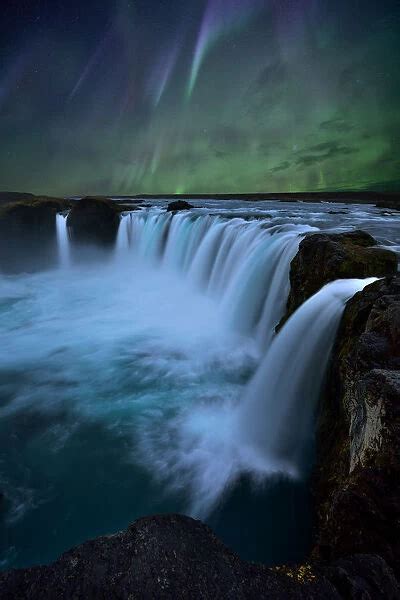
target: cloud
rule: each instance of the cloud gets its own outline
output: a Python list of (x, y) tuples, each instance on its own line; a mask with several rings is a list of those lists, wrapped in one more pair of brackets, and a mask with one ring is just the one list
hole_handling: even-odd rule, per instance
[(336, 141), (332, 141), (330, 142), (324, 142), (310, 147), (300, 152), (298, 157), (295, 162), (299, 166), (309, 166), (320, 163), (328, 159), (349, 155), (359, 151), (357, 148), (341, 145)]
[(291, 164), (289, 161), (285, 161), (270, 169), (270, 172), (278, 172), (286, 170), (289, 168), (290, 168)]

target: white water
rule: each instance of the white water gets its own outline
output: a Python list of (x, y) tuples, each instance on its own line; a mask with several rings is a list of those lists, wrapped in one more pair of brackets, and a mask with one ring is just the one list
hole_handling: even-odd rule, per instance
[(306, 225), (291, 225), (272, 226), (267, 220), (248, 222), (241, 218), (226, 219), (216, 216), (198, 216), (185, 212), (174, 215), (156, 210), (130, 214), (122, 218), (117, 241), (117, 260), (124, 260), (130, 255), (159, 266), (177, 271), (199, 290), (208, 294), (216, 300), (236, 330), (243, 334), (254, 336), (264, 350), (272, 339), (275, 326), (283, 315), (288, 293), (290, 262), (296, 253), (303, 234), (316, 229)]
[[(276, 337), (274, 328), (283, 315), (288, 293), (290, 264), (304, 233), (315, 229), (305, 225), (272, 225), (266, 220), (248, 222), (240, 218), (224, 219), (220, 217), (183, 212), (175, 215), (157, 210), (131, 213), (122, 217), (116, 247), (115, 262), (120, 274), (135, 262), (142, 269), (159, 270), (161, 287), (164, 280), (171, 282), (177, 277), (215, 303), (223, 323), (257, 344), (262, 360), (253, 378), (239, 397), (223, 401), (219, 398), (186, 408), (182, 406), (176, 416), (158, 426), (153, 420), (143, 422), (137, 454), (153, 474), (166, 481), (168, 485), (177, 488), (183, 487), (190, 497), (190, 512), (204, 517), (223, 496), (224, 492), (243, 472), (262, 480), (274, 474), (296, 477), (301, 476), (312, 440), (313, 420), (323, 378), (338, 324), (346, 301), (373, 280), (342, 280), (328, 285), (296, 311)], [(60, 256), (69, 256), (65, 221), (58, 220)], [(201, 323), (200, 315), (192, 313), (192, 319)], [(190, 335), (197, 329), (194, 321)]]
[(56, 227), (58, 247), (59, 257), (59, 262), (61, 267), (66, 267), (70, 266), (70, 249), (69, 236), (67, 224), (67, 219), (68, 215), (60, 214), (56, 214)]
[[(366, 282), (336, 282), (302, 307), (275, 338), (273, 329), (282, 316), (287, 295), (289, 264), (305, 231), (340, 226), (374, 228), (386, 245), (398, 241), (395, 219), (349, 210), (345, 216), (331, 216), (322, 204), (315, 208), (279, 204), (217, 203), (173, 216), (156, 207), (122, 217), (115, 253), (88, 252), (89, 260), (70, 261), (70, 242), (64, 216), (57, 217), (60, 269), (0, 278), (0, 398), (0, 487), (6, 499), (6, 515), (0, 522), (0, 565), (11, 567), (50, 562), (68, 548), (97, 535), (122, 529), (137, 517), (157, 512), (183, 512), (204, 517), (215, 527), (213, 507), (222, 503), (219, 521), (226, 533), (236, 531), (230, 520), (236, 512), (243, 525), (235, 542), (219, 532), (224, 540), (251, 559), (265, 560), (253, 551), (258, 542), (267, 552), (269, 562), (300, 559), (295, 547), (307, 518), (306, 498), (295, 491), (308, 485), (292, 478), (301, 477), (308, 467), (307, 452), (312, 440), (312, 424), (319, 390), (334, 333), (347, 297)], [(267, 488), (267, 493), (252, 496), (247, 479)], [(229, 496), (228, 492), (244, 474), (246, 481)], [(262, 516), (257, 513), (257, 503), (262, 504)]]
[(267, 220), (247, 222), (239, 218), (225, 220), (221, 217), (205, 215), (197, 217), (187, 211), (176, 215), (154, 211), (130, 215), (122, 220), (118, 241), (119, 256), (128, 251), (142, 258), (161, 263), (165, 267), (174, 268), (200, 289), (205, 290), (216, 299), (235, 330), (253, 337), (258, 343), (264, 357), (255, 375), (239, 400), (195, 407), (169, 424), (170, 430), (162, 445), (159, 438), (155, 444), (150, 431), (142, 435), (145, 460), (158, 467), (158, 476), (190, 489), (192, 513), (205, 516), (232, 483), (244, 472), (261, 479), (276, 473), (297, 478), (302, 474), (312, 440), (313, 420), (323, 378), (338, 324), (346, 301), (372, 280), (350, 280), (338, 281), (328, 285), (300, 308), (276, 337), (273, 330), (283, 314), (289, 288), (288, 277), (290, 263), (296, 252), (303, 233), (313, 229), (305, 225), (271, 225)]
[(327, 285), (299, 308), (273, 340), (262, 362), (240, 398), (233, 402), (218, 402), (192, 408), (170, 425), (171, 433), (165, 439), (166, 445), (148, 444), (149, 436), (145, 440), (144, 453), (149, 464), (157, 465), (159, 477), (174, 481), (175, 485), (189, 489), (191, 496), (191, 514), (205, 518), (240, 476), (247, 473), (257, 484), (277, 475), (294, 478), (302, 477), (309, 470), (310, 450), (313, 440), (313, 424), (321, 386), (339, 322), (347, 300), (375, 279), (363, 279), (339, 280)]
[[(300, 226), (263, 215), (261, 221), (230, 218), (193, 211), (173, 216), (155, 208), (122, 218), (116, 251), (107, 261), (104, 253), (70, 264), (70, 244), (64, 216), (57, 217), (60, 269), (0, 279), (0, 332), (4, 341), (0, 348), (0, 442), (0, 486), (10, 505), (4, 529), (0, 520), (0, 548), (9, 567), (48, 562), (83, 539), (126, 527), (127, 523), (147, 513), (182, 512), (205, 517), (244, 473), (258, 484), (274, 482), (274, 478), (302, 476), (303, 459), (312, 438), (312, 422), (320, 384), (336, 327), (346, 299), (367, 282), (336, 282), (300, 308), (276, 338), (273, 329), (282, 316), (287, 298), (289, 264), (304, 233), (313, 229), (303, 220)], [(273, 524), (264, 542), (269, 548), (282, 545), (282, 523), (294, 516), (290, 508), (280, 520), (271, 508)], [(242, 516), (246, 516), (247, 505), (244, 499)], [(287, 546), (293, 546), (288, 532)]]
[(251, 382), (247, 387), (238, 411), (238, 417), (246, 443), (256, 448), (257, 454), (284, 466), (284, 470), (291, 474), (301, 473), (308, 445), (312, 437), (313, 423), (322, 383), (339, 323), (347, 300), (376, 279), (370, 278), (365, 280), (355, 279), (338, 280), (328, 284), (308, 300), (293, 314), (273, 341)]

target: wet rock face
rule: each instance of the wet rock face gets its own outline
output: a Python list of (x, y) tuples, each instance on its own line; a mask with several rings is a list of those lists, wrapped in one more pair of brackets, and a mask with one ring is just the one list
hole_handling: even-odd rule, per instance
[(113, 246), (116, 240), (117, 233), (120, 219), (119, 215), (120, 211), (119, 207), (110, 200), (99, 197), (86, 197), (74, 203), (69, 213), (67, 222), (72, 241), (84, 245), (91, 244), (103, 246)]
[(335, 234), (320, 233), (308, 235), (300, 244), (298, 252), (291, 264), (290, 279), (291, 287), (287, 305), (287, 312), (284, 318), (285, 321), (298, 307), (326, 284), (339, 278), (364, 278), (372, 276), (381, 277), (395, 273), (397, 269), (397, 258), (395, 254), (389, 251), (378, 247), (374, 238), (364, 231), (354, 231), (349, 233)]
[(400, 419), (400, 275), (375, 282), (353, 297), (346, 307), (335, 347), (319, 429), (319, 463), (315, 485), (319, 517), (320, 533), (316, 551), (321, 556), (336, 557), (357, 552), (380, 554), (400, 575)]
[(33, 197), (33, 200), (28, 200), (7, 204), (0, 209), (0, 271), (7, 273), (32, 272), (54, 266), (57, 262), (56, 228), (55, 223), (56, 213), (67, 208), (68, 202), (63, 200)]
[(265, 599), (272, 600), (317, 599), (332, 600), (364, 598), (374, 600), (398, 598), (400, 592), (392, 573), (382, 559), (372, 556), (356, 556), (335, 564), (324, 570), (307, 565), (296, 568), (271, 568), (245, 562), (224, 546), (204, 524), (184, 516), (164, 515), (139, 519), (124, 532), (87, 542), (64, 554), (58, 561), (47, 567), (38, 567), (0, 574), (0, 591), (2, 600), (89, 599), (131, 598), (194, 599)]
[(175, 212), (183, 210), (188, 210), (192, 208), (193, 208), (193, 206), (187, 202), (182, 200), (180, 200), (169, 203), (167, 209), (168, 212)]

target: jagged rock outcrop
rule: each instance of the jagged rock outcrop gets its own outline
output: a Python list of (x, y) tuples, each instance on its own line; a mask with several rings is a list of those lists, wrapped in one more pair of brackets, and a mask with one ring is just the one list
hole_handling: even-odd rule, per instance
[(140, 519), (123, 532), (89, 541), (66, 553), (52, 565), (27, 569), (0, 574), (0, 593), (2, 600), (99, 599), (123, 598), (198, 599), (229, 599), (308, 600), (317, 599), (332, 600), (364, 598), (374, 600), (399, 598), (399, 589), (391, 571), (381, 558), (370, 556), (356, 556), (332, 565), (326, 571), (307, 565), (296, 568), (281, 567), (271, 568), (245, 562), (232, 552), (201, 522), (180, 515), (164, 515)]
[(175, 212), (183, 210), (188, 210), (192, 208), (193, 208), (193, 206), (187, 202), (182, 200), (178, 200), (172, 202), (168, 204), (167, 211), (170, 212)]
[(279, 328), (298, 307), (326, 284), (339, 278), (364, 278), (372, 276), (381, 277), (395, 273), (397, 269), (397, 256), (392, 252), (377, 246), (375, 238), (363, 231), (351, 231), (353, 232), (335, 234), (321, 233), (312, 234), (305, 237), (300, 244), (298, 252), (291, 264), (290, 275), (290, 291), (287, 304), (287, 311), (279, 326)]
[(120, 210), (118, 205), (109, 199), (101, 197), (87, 197), (73, 203), (72, 207), (69, 213), (67, 221), (72, 241), (84, 245), (90, 244), (99, 245), (105, 247), (114, 245), (118, 230), (120, 218), (119, 216)]
[(32, 199), (6, 204), (0, 208), (0, 270), (6, 273), (32, 272), (53, 266), (57, 262), (56, 229), (55, 225), (56, 213), (68, 208), (69, 202), (63, 199), (49, 198), (43, 198), (32, 196)]
[(347, 304), (338, 334), (327, 384), (318, 433), (318, 462), (315, 485), (319, 535), (315, 555), (331, 559), (355, 553), (375, 553), (381, 556), (394, 568), (396, 575), (400, 575), (400, 316), (400, 275), (375, 282), (354, 296)]

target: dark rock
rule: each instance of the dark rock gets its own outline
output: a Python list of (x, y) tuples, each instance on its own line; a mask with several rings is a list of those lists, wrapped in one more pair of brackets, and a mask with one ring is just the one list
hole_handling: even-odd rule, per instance
[(392, 571), (381, 557), (372, 555), (353, 555), (337, 561), (325, 570), (325, 575), (335, 587), (342, 598), (346, 599), (375, 600), (377, 599), (394, 600), (398, 599), (400, 595), (400, 587)]
[(86, 197), (74, 203), (69, 213), (67, 221), (72, 241), (82, 244), (92, 244), (104, 246), (110, 246), (114, 244), (116, 239), (120, 219), (119, 214), (119, 207), (110, 200), (102, 197)]
[(170, 212), (175, 212), (183, 210), (188, 210), (192, 208), (193, 208), (193, 206), (187, 202), (182, 200), (178, 200), (168, 204), (167, 211)]
[(397, 210), (395, 211), (400, 211), (400, 200), (396, 199), (384, 199), (386, 200), (379, 201), (374, 205), (378, 208), (387, 209)]
[(342, 320), (333, 354), (330, 372), (318, 430), (318, 462), (314, 486), (318, 517), (318, 541), (314, 552), (316, 556), (330, 559), (357, 553), (377, 553), (394, 569), (396, 576), (400, 576), (400, 491), (398, 483), (400, 479), (400, 275), (375, 282), (354, 296), (348, 303)]
[(224, 599), (310, 599), (314, 598), (335, 599), (340, 598), (332, 584), (319, 573), (315, 573), (311, 567), (273, 569), (244, 562), (217, 539), (209, 528), (200, 522), (179, 515), (166, 515), (140, 519), (131, 525), (127, 531), (87, 542), (66, 553), (52, 565), (27, 569), (0, 574), (0, 595), (2, 600), (47, 599), (69, 599), (151, 598)]
[(30, 193), (20, 192), (10, 192), (4, 191), (0, 193), (0, 205), (2, 205), (17, 202), (26, 201), (31, 202), (35, 200), (35, 195)]
[(56, 213), (69, 207), (69, 202), (61, 199), (33, 197), (34, 199), (4, 205), (0, 209), (0, 270), (6, 273), (32, 272), (53, 266), (57, 262), (56, 231), (55, 223)]
[(165, 515), (142, 518), (133, 523), (126, 531), (89, 541), (67, 552), (51, 565), (0, 573), (0, 595), (3, 600), (103, 599), (156, 598), (174, 600), (178, 598), (194, 600), (198, 599), (267, 600), (355, 600), (360, 598), (374, 600), (396, 600), (400, 598), (400, 591), (392, 571), (381, 558), (374, 556), (351, 556), (327, 566), (311, 565), (268, 567), (243, 561), (220, 541), (207, 526), (188, 517), (176, 515)]
[(312, 234), (305, 237), (300, 244), (298, 252), (291, 264), (290, 275), (290, 292), (288, 300), (286, 313), (279, 326), (280, 328), (287, 319), (298, 307), (326, 284), (337, 279), (346, 278), (364, 278), (373, 276), (380, 277), (393, 274), (397, 271), (397, 256), (392, 252), (377, 246), (373, 237), (364, 231), (353, 231), (348, 233), (333, 234), (323, 233)]

